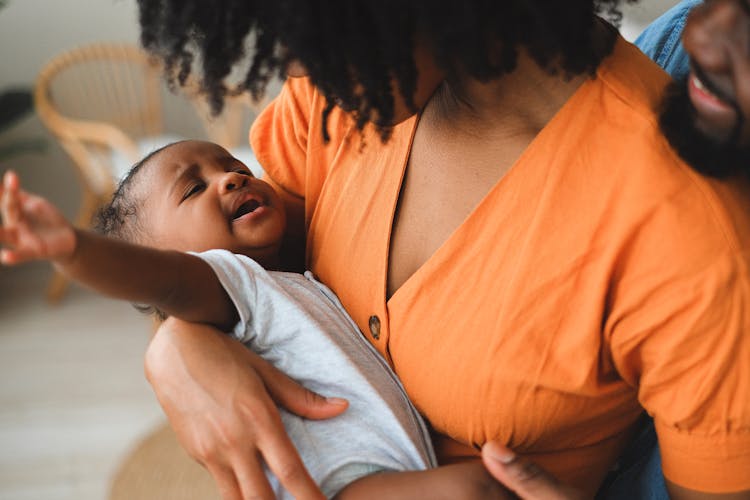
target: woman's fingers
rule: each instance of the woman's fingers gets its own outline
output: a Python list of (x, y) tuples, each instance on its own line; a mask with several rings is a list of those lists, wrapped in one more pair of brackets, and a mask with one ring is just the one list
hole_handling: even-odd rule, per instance
[(147, 376), (181, 443), (192, 457), (204, 464), (215, 479), (227, 499), (238, 493), (243, 500), (254, 498), (273, 498), (273, 493), (265, 474), (264, 461), (273, 472), (284, 488), (297, 498), (322, 498), (320, 491), (309, 475), (285, 431), (276, 405), (266, 387), (274, 384), (273, 377), (277, 372), (265, 369), (265, 380), (255, 369), (257, 356), (232, 339), (212, 328), (170, 319), (161, 326), (148, 349), (146, 359)]
[(277, 432), (264, 435), (260, 444), (263, 450), (272, 450), (272, 453), (264, 452), (263, 456), (269, 468), (294, 498), (303, 499), (321, 499), (325, 498), (305, 467), (286, 432)]
[(482, 456), (485, 466), (493, 477), (521, 498), (527, 500), (579, 500), (585, 497), (576, 490), (563, 484), (532, 461), (514, 454), (511, 450), (495, 442), (489, 442), (482, 447)]
[(205, 464), (206, 468), (213, 478), (217, 486), (217, 488), (223, 500), (244, 500), (239, 485), (231, 468), (212, 464)]
[(276, 497), (265, 475), (261, 460), (255, 452), (249, 450), (245, 453), (238, 453), (235, 457), (232, 468), (242, 500), (259, 499), (267, 499), (272, 500)]
[(270, 395), (275, 402), (292, 413), (306, 418), (315, 420), (332, 418), (344, 412), (348, 407), (348, 400), (334, 397), (324, 397), (303, 387), (260, 357), (249, 352), (248, 361), (263, 381)]
[[(247, 421), (251, 421), (256, 429), (255, 435), (257, 448), (266, 464), (286, 490), (295, 498), (306, 499), (316, 499), (323, 498), (318, 487), (309, 474), (284, 428), (273, 394), (270, 390), (251, 406), (247, 406)], [(243, 350), (250, 364), (266, 390), (271, 386), (281, 387), (276, 393), (293, 393), (285, 396), (289, 401), (305, 392), (312, 394), (251, 351)], [(255, 464), (244, 462), (242, 467), (234, 467), (244, 493), (246, 483), (250, 489), (256, 487), (259, 480), (266, 484), (265, 476), (257, 477)], [(304, 406), (297, 403), (297, 407)]]

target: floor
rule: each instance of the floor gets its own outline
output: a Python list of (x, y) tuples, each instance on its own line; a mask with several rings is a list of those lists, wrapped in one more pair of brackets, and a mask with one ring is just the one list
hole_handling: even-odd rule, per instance
[(17, 268), (0, 268), (0, 500), (103, 500), (107, 498), (109, 483), (119, 463), (140, 438), (164, 420), (162, 414), (143, 375), (142, 359), (150, 334), (150, 321), (133, 310), (129, 304), (103, 298), (76, 286), (71, 288), (61, 304), (52, 307), (43, 300), (43, 290), (50, 273), (49, 265), (41, 263)]

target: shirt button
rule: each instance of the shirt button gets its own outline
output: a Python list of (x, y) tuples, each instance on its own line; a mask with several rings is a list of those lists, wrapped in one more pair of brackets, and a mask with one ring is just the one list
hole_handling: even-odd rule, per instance
[(372, 336), (375, 340), (379, 340), (380, 334), (380, 329), (381, 327), (379, 318), (375, 315), (371, 315), (369, 319), (369, 326)]

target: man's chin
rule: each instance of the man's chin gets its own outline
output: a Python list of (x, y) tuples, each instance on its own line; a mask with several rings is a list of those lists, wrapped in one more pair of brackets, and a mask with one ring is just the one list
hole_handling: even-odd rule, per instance
[(667, 89), (664, 96), (659, 120), (661, 129), (671, 146), (683, 160), (696, 170), (705, 175), (718, 178), (725, 178), (741, 173), (750, 173), (750, 146), (740, 147), (733, 142), (729, 142), (716, 139), (697, 125), (695, 110), (689, 98), (687, 87), (684, 82), (674, 82)]

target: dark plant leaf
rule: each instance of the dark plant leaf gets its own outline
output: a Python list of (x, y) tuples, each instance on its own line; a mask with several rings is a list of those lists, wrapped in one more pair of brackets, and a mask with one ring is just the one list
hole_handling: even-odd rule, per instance
[(4, 90), (0, 95), (0, 131), (10, 127), (14, 123), (29, 113), (33, 108), (33, 103), (31, 91), (27, 89), (18, 89)]
[(45, 151), (47, 146), (46, 141), (42, 138), (29, 138), (27, 139), (17, 140), (9, 144), (0, 144), (0, 163), (8, 160), (23, 154), (30, 154), (41, 153)]

